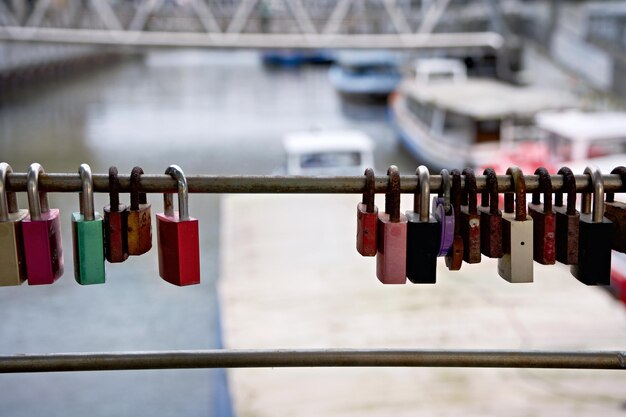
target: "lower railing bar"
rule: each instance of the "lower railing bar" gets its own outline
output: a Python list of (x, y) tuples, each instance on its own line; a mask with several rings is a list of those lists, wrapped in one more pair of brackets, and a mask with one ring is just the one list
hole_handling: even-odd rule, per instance
[[(190, 193), (318, 193), (331, 194), (350, 193), (357, 194), (364, 192), (365, 176), (316, 177), (310, 176), (231, 176), (187, 175), (186, 177)], [(46, 173), (39, 176), (39, 190), (45, 192), (78, 192), (82, 190), (81, 180), (78, 174), (60, 173)], [(173, 178), (167, 175), (146, 174), (141, 176), (139, 191), (153, 193), (176, 192), (177, 183)], [(619, 174), (603, 174), (605, 192), (626, 192), (626, 184), (622, 184)], [(7, 191), (27, 191), (26, 173), (13, 173), (8, 175)], [(94, 192), (109, 192), (108, 174), (93, 174)], [(416, 190), (418, 181), (416, 175), (403, 175), (401, 179), (401, 192), (412, 193)], [(575, 175), (578, 192), (592, 192), (591, 181), (589, 175)], [(513, 188), (510, 175), (498, 175), (498, 192), (512, 192)], [(538, 190), (539, 186), (538, 175), (525, 175), (527, 193)], [(385, 193), (388, 181), (386, 174), (376, 178), (376, 193)], [(130, 175), (120, 175), (120, 192), (130, 192)], [(439, 191), (441, 186), (441, 175), (431, 175), (430, 180), (431, 191)], [(553, 175), (551, 178), (554, 191), (560, 191), (564, 185), (561, 175)], [(486, 187), (485, 175), (476, 175), (477, 190), (481, 191)]]
[(626, 370), (626, 351), (540, 351), (518, 350), (448, 350), (342, 349), (309, 349), (305, 350), (213, 350), (93, 353), (66, 353), (15, 355), (0, 355), (0, 373), (60, 372), (81, 371), (205, 368), (326, 367), (471, 367), (494, 368), (550, 368), (573, 369), (605, 369)]

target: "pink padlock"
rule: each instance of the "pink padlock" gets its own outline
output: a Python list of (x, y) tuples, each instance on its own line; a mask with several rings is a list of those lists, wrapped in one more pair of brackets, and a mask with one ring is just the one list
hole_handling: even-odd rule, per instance
[(42, 166), (37, 163), (32, 163), (29, 168), (27, 176), (27, 189), (30, 217), (23, 220), (22, 225), (27, 278), (29, 285), (37, 285), (52, 284), (63, 274), (64, 268), (60, 216), (59, 209), (49, 209), (47, 195), (38, 191), (38, 179), (40, 173), (45, 173)]
[(379, 213), (378, 226), (377, 278), (384, 284), (406, 284), (407, 232), (407, 219), (405, 215), (400, 212), (400, 176), (397, 166), (391, 165), (388, 170), (389, 181), (388, 190), (386, 194), (385, 209), (385, 213)]

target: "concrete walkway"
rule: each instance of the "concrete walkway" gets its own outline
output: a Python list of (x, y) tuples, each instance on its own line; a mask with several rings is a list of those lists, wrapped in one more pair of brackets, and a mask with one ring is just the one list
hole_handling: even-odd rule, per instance
[[(577, 282), (564, 266), (545, 267), (535, 264), (535, 284), (510, 284), (498, 277), (495, 261), (484, 258), (480, 265), (464, 265), (460, 272), (450, 273), (440, 259), (437, 285), (382, 286), (375, 277), (375, 258), (361, 258), (354, 248), (356, 196), (231, 196), (222, 199), (222, 274), (220, 288), (226, 348), (439, 348), (462, 349), (623, 349), (626, 345), (626, 310), (600, 289), (587, 287)], [(430, 415), (535, 416), (624, 416), (626, 412), (626, 372), (608, 371), (393, 368), (300, 368), (292, 369), (238, 369), (228, 371), (236, 416), (409, 416)], [(408, 199), (403, 201), (403, 207), (411, 206)], [(384, 206), (381, 196), (377, 206)]]

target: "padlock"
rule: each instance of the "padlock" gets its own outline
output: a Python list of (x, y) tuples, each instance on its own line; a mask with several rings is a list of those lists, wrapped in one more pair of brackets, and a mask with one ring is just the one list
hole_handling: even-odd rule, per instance
[(28, 210), (22, 210), (18, 209), (16, 193), (11, 192), (7, 192), (6, 187), (7, 174), (14, 172), (9, 164), (2, 162), (0, 165), (0, 286), (9, 286), (20, 285), (26, 278), (22, 230), (21, 224), (23, 219), (27, 218), (28, 214)]
[(575, 176), (568, 167), (562, 167), (557, 173), (563, 176), (563, 188), (567, 193), (567, 205), (563, 207), (563, 192), (556, 192), (554, 205), (556, 228), (555, 234), (556, 256), (556, 260), (567, 265), (573, 265), (578, 263), (579, 227), (580, 215), (576, 208), (577, 193)]
[(73, 242), (74, 266), (75, 281), (82, 285), (101, 284), (105, 282), (104, 221), (102, 215), (94, 209), (93, 183), (91, 170), (88, 164), (81, 164), (79, 170), (82, 186), (82, 191), (79, 195), (80, 211), (72, 213), (71, 219)]
[(120, 186), (117, 168), (113, 166), (109, 168), (109, 192), (110, 204), (104, 207), (104, 225), (105, 253), (107, 261), (111, 263), (117, 263), (125, 261), (129, 256), (128, 251), (127, 228), (128, 212), (127, 207), (119, 202), (119, 192)]
[(593, 192), (593, 210), (591, 214), (591, 193), (584, 193), (582, 198), (579, 228), (579, 241), (578, 264), (570, 266), (570, 270), (573, 276), (586, 285), (610, 285), (611, 263), (611, 246), (613, 227), (613, 223), (604, 216), (604, 185), (601, 172), (597, 167), (587, 167), (583, 173), (590, 176)]
[(375, 256), (377, 252), (377, 239), (378, 217), (378, 210), (375, 204), (375, 177), (373, 169), (367, 168), (365, 172), (366, 181), (365, 182), (365, 190), (363, 194), (362, 202), (357, 205), (357, 251), (363, 256)]
[(129, 255), (134, 256), (141, 255), (148, 252), (152, 246), (151, 211), (151, 205), (147, 203), (147, 198), (146, 193), (139, 193), (139, 183), (141, 175), (144, 171), (139, 167), (134, 167), (131, 173), (130, 182), (131, 187), (130, 200), (131, 202), (128, 214), (127, 223), (127, 231), (128, 251)]
[[(620, 202), (614, 200), (614, 193), (606, 193), (605, 214), (606, 217), (613, 222), (613, 230), (612, 249), (626, 254), (626, 203)], [(614, 168), (611, 174), (619, 174), (622, 182), (622, 189), (626, 189), (626, 167), (622, 166)]]
[(171, 194), (164, 194), (164, 212), (156, 214), (157, 222), (157, 233), (159, 268), (159, 274), (165, 281), (178, 286), (200, 284), (199, 221), (189, 216), (188, 203), (188, 188), (186, 179), (181, 168), (176, 165), (170, 165), (164, 173), (171, 176), (178, 182), (178, 205), (179, 211), (175, 212), (173, 208), (173, 199)]
[[(551, 265), (555, 263), (556, 256), (555, 251), (556, 217), (552, 207), (552, 181), (547, 169), (543, 167), (536, 168), (535, 175), (539, 175), (539, 191), (533, 193), (531, 202), (528, 206), (528, 214), (533, 218), (533, 259), (540, 264)], [(543, 206), (540, 201), (540, 191), (544, 193)]]
[(406, 284), (407, 230), (407, 218), (400, 211), (400, 176), (398, 168), (393, 165), (388, 168), (387, 174), (389, 178), (385, 201), (385, 213), (378, 213), (378, 246), (376, 262), (377, 264), (377, 277), (384, 284)]
[(438, 256), (445, 256), (453, 245), (455, 222), (454, 213), (451, 202), (451, 185), (450, 176), (448, 170), (442, 169), (440, 173), (441, 179), (441, 190), (439, 193), (438, 197), (433, 197), (432, 206), (432, 212), (435, 219), (439, 222), (441, 235)]
[(462, 173), (465, 178), (465, 186), (462, 193), (460, 213), (460, 231), (463, 241), (464, 254), (463, 257), (464, 261), (471, 264), (481, 262), (481, 216), (478, 212), (477, 205), (477, 189), (476, 180), (474, 172), (471, 168), (465, 168)]
[(408, 220), (407, 231), (407, 252), (406, 256), (407, 266), (407, 278), (414, 283), (436, 283), (437, 256), (440, 249), (441, 227), (438, 221), (429, 213), (430, 195), (430, 181), (428, 169), (424, 166), (419, 166), (416, 172), (418, 176), (418, 185), (414, 197), (414, 210), (405, 212)]
[(532, 217), (527, 216), (526, 205), (526, 185), (522, 171), (517, 167), (510, 167), (505, 174), (511, 176), (515, 192), (515, 203), (512, 192), (505, 194), (505, 210), (502, 214), (503, 257), (498, 260), (498, 272), (501, 277), (512, 283), (522, 283), (533, 282), (533, 224)]
[(490, 258), (500, 258), (503, 256), (502, 243), (502, 214), (499, 208), (499, 202), (498, 181), (495, 171), (491, 168), (486, 168), (483, 173), (486, 177), (486, 183), (485, 190), (481, 195), (481, 205), (478, 209), (480, 216), (480, 231), (481, 253)]
[(452, 178), (451, 193), (451, 203), (455, 218), (454, 236), (452, 245), (445, 257), (445, 263), (449, 270), (456, 271), (461, 269), (463, 258), (463, 241), (460, 230), (460, 219), (461, 197), (462, 192), (461, 185), (461, 172), (457, 169), (453, 169), (450, 174)]
[(47, 195), (38, 191), (38, 184), (39, 174), (45, 172), (39, 163), (34, 163), (29, 166), (27, 177), (27, 191), (29, 207), (29, 216), (22, 221), (22, 226), (27, 278), (29, 285), (42, 285), (54, 283), (64, 272), (63, 251), (60, 217), (59, 209), (49, 209)]

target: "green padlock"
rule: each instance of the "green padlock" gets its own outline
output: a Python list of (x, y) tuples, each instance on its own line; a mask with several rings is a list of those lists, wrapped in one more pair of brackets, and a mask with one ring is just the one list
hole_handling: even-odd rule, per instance
[(91, 169), (88, 164), (81, 164), (79, 169), (82, 185), (82, 191), (79, 196), (80, 200), (80, 212), (74, 212), (71, 219), (73, 236), (74, 264), (75, 279), (80, 285), (100, 284), (105, 282), (105, 263), (103, 218), (100, 213), (94, 211), (93, 184)]

